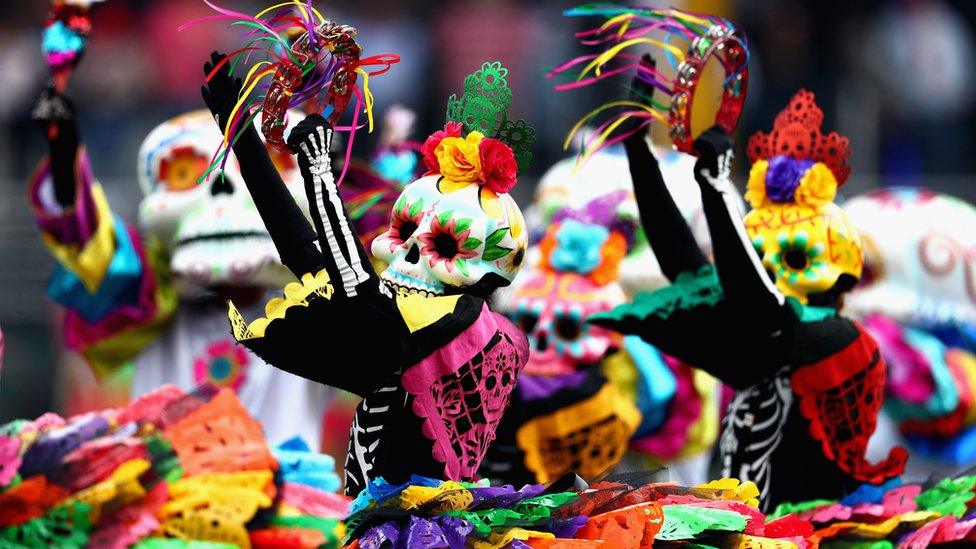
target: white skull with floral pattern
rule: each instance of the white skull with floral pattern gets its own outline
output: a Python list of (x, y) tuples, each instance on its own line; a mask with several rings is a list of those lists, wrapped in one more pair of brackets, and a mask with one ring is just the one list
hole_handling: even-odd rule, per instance
[(527, 236), (521, 211), (508, 193), (498, 194), (481, 185), (455, 183), (440, 175), (427, 175), (406, 186), (394, 206), (389, 229), (373, 241), (372, 254), (389, 265), (380, 277), (400, 295), (415, 293), (430, 296), (452, 293), (452, 288), (470, 287), (480, 283), (487, 289), (508, 285), (514, 278), (523, 260), (527, 243)]
[[(222, 137), (209, 111), (199, 110), (178, 116), (157, 126), (142, 143), (138, 161), (138, 177), (145, 196), (139, 207), (140, 224), (147, 235), (158, 240), (170, 253), (170, 267), (178, 289), (185, 295), (218, 285), (241, 286), (279, 286), (292, 280), (292, 276), (280, 263), (277, 252), (247, 190), (236, 158), (231, 154), (222, 168), (215, 169), (206, 179), (200, 180), (222, 143)], [(292, 156), (269, 149), (269, 153), (291, 193), (304, 211), (308, 210), (300, 172)], [(289, 120), (301, 120), (300, 114), (292, 113)]]
[(872, 191), (847, 201), (844, 206), (851, 222), (860, 231), (864, 245), (864, 271), (859, 284), (848, 297), (846, 303), (850, 310), (859, 315), (881, 313), (900, 322), (942, 323), (947, 322), (976, 323), (976, 207), (953, 196), (915, 188), (889, 188)]
[[(582, 166), (578, 166), (578, 155), (563, 159), (548, 169), (541, 178), (532, 204), (526, 211), (527, 222), (534, 241), (539, 239), (550, 225), (554, 213), (564, 208), (577, 208), (600, 197), (625, 190), (630, 198), (619, 205), (618, 215), (621, 221), (630, 221), (637, 227), (633, 245), (621, 264), (620, 283), (629, 296), (663, 287), (669, 283), (663, 274), (639, 224), (639, 215), (626, 156), (621, 146), (603, 150), (589, 157)], [(701, 197), (693, 176), (695, 157), (669, 149), (655, 147), (654, 152), (667, 187), (703, 251), (710, 254), (711, 242), (701, 203)], [(528, 264), (533, 265), (537, 259), (530, 248)]]

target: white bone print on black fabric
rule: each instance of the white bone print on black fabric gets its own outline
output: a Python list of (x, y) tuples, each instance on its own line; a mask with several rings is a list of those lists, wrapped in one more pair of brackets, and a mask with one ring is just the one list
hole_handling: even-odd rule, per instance
[(404, 392), (398, 386), (387, 386), (378, 389), (367, 397), (358, 405), (354, 419), (350, 429), (349, 447), (346, 458), (345, 469), (346, 482), (345, 491), (347, 495), (354, 496), (366, 487), (372, 477), (376, 454), (384, 428), (393, 410), (403, 412), (402, 406), (405, 396)]
[(329, 150), (333, 130), (319, 124), (316, 132), (309, 134), (305, 142), (300, 143), (300, 147), (308, 161), (313, 188), (313, 200), (311, 206), (314, 220), (320, 234), (320, 247), (327, 258), (331, 256), (339, 272), (344, 292), (348, 297), (357, 296), (356, 286), (370, 278), (363, 266), (359, 251), (361, 244), (350, 229), (350, 223), (346, 217), (331, 169)]
[(771, 378), (745, 390), (738, 391), (729, 406), (720, 441), (720, 451), (722, 455), (722, 476), (755, 482), (760, 491), (760, 497), (764, 502), (770, 488), (771, 469), (770, 458), (780, 443), (782, 434), (793, 400), (793, 395), (788, 375), (788, 368), (784, 368)]
[(699, 170), (700, 176), (721, 195), (723, 203), (730, 219), (735, 220), (732, 224), (745, 252), (748, 256), (753, 267), (759, 275), (769, 293), (774, 296), (779, 304), (785, 303), (785, 298), (767, 274), (764, 266), (741, 220), (744, 214), (742, 203), (738, 196), (730, 177), (733, 158), (733, 153), (731, 149), (724, 152), (717, 157), (717, 174), (713, 175), (709, 169), (704, 168)]

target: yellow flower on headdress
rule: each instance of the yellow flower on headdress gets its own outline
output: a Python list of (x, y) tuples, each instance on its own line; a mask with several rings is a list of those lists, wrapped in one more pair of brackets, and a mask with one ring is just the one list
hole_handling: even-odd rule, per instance
[(745, 198), (753, 208), (759, 208), (768, 204), (769, 200), (766, 193), (765, 180), (768, 164), (768, 160), (757, 160), (751, 167), (746, 189)]
[(794, 199), (795, 203), (818, 209), (833, 201), (836, 195), (838, 184), (834, 175), (824, 163), (818, 161), (803, 176), (795, 192)]
[(482, 169), (479, 152), (479, 144), (485, 136), (480, 132), (472, 131), (465, 138), (455, 137), (446, 137), (440, 142), (435, 150), (435, 154), (438, 161), (440, 174), (447, 179), (457, 183), (475, 183), (480, 181)]

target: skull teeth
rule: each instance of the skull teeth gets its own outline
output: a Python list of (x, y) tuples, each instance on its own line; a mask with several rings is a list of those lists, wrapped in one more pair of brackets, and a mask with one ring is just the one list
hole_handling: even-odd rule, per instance
[(405, 297), (411, 295), (419, 295), (425, 297), (435, 297), (441, 294), (432, 291), (405, 285), (392, 281), (388, 279), (384, 279), (384, 281), (395, 293), (399, 297)]

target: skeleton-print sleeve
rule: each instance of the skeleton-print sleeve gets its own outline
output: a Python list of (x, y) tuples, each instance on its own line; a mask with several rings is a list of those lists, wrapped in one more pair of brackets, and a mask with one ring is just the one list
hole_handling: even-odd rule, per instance
[(240, 165), (242, 175), (246, 185), (279, 253), (282, 263), (299, 279), (306, 273), (314, 274), (326, 266), (316, 243), (316, 235), (283, 182), (254, 126), (250, 124), (242, 130), (233, 148)]
[(636, 199), (638, 206), (643, 230), (665, 276), (672, 282), (683, 272), (696, 273), (707, 262), (668, 189), (659, 168), (658, 164), (642, 134), (638, 133), (624, 141)]
[[(229, 315), (235, 338), (271, 365), (294, 374), (365, 397), (400, 367), (401, 339), (407, 329), (390, 293), (377, 277), (339, 198), (328, 155), (331, 130), (319, 115), (311, 115), (293, 129), (288, 141), (291, 150), (296, 152), (308, 195), (315, 232), (300, 213), (295, 213), (311, 232), (310, 242), (303, 242), (304, 249), (314, 249), (319, 268), (304, 271), (299, 281), (285, 286), (282, 297), (276, 298), (266, 306), (267, 316), (248, 322), (232, 303)], [(321, 357), (310, 359), (309, 348), (325, 349)], [(349, 358), (355, 361), (356, 367), (350, 367)], [(287, 193), (283, 184), (279, 183), (282, 192)]]
[(714, 127), (702, 134), (695, 143), (700, 157), (695, 167), (695, 177), (701, 189), (703, 207), (712, 242), (718, 276), (728, 301), (750, 318), (767, 320), (771, 334), (782, 327), (776, 325), (783, 316), (781, 312), (786, 300), (767, 273), (742, 223), (742, 209), (730, 178), (733, 155), (732, 141), (720, 128)]
[(289, 139), (289, 146), (297, 153), (313, 220), (318, 237), (319, 246), (325, 261), (325, 267), (334, 283), (338, 296), (355, 297), (363, 292), (376, 293), (391, 297), (388, 289), (381, 282), (373, 269), (368, 256), (341, 200), (332, 170), (329, 150), (333, 131), (320, 115), (311, 115), (294, 129)]

